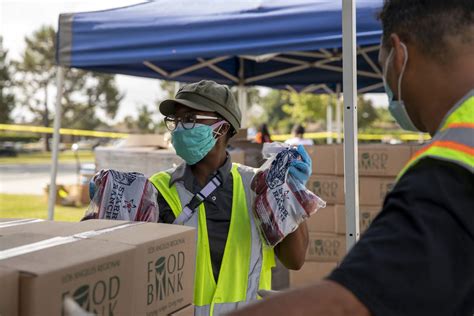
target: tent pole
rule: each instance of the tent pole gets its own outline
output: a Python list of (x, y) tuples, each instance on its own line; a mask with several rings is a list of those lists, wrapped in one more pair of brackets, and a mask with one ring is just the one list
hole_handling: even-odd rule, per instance
[(357, 90), (356, 47), (356, 24), (355, 17), (356, 15), (355, 0), (342, 0), (342, 16), (343, 38), (343, 83), (344, 89), (343, 93), (344, 99), (344, 162), (345, 199), (346, 219), (346, 251), (349, 252), (359, 238), (359, 196), (358, 167), (357, 126), (357, 98), (356, 94)]
[(341, 108), (342, 104), (341, 103), (341, 85), (338, 83), (336, 87), (336, 123), (337, 139), (337, 143), (340, 144), (342, 140), (342, 115)]
[(57, 68), (57, 75), (56, 79), (57, 85), (57, 92), (55, 108), (54, 127), (52, 152), (51, 173), (51, 177), (49, 189), (48, 212), (48, 220), (54, 220), (54, 209), (56, 201), (56, 183), (58, 164), (58, 160), (60, 137), (61, 115), (61, 103), (63, 91), (64, 77), (65, 75), (63, 67), (59, 66)]
[(327, 144), (331, 144), (333, 143), (333, 139), (332, 135), (333, 129), (332, 125), (333, 117), (333, 111), (331, 101), (326, 108), (326, 112), (327, 118), (326, 116), (327, 135)]
[(242, 120), (241, 125), (242, 129), (247, 127), (247, 98), (246, 87), (242, 85), (238, 85), (238, 105), (241, 111), (242, 115)]

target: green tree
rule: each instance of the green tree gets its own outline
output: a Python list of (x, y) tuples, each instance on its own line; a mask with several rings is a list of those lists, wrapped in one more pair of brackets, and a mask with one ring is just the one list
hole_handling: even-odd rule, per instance
[(329, 95), (315, 94), (307, 93), (287, 92), (289, 95), (288, 101), (283, 107), (284, 112), (288, 114), (291, 121), (295, 124), (311, 123), (317, 120), (324, 120), (325, 118), (327, 106), (333, 106), (333, 97)]
[(283, 109), (283, 105), (287, 103), (288, 94), (282, 91), (278, 90), (271, 90), (269, 93), (261, 97), (259, 103), (263, 110), (263, 114), (260, 118), (256, 118), (252, 123), (253, 125), (257, 126), (263, 123), (267, 123), (272, 129), (281, 130), (286, 130), (292, 126), (288, 124), (287, 115)]
[[(63, 125), (74, 128), (91, 129), (107, 125), (102, 118), (111, 119), (115, 117), (123, 97), (118, 90), (113, 75), (96, 73), (75, 69), (67, 69), (65, 77), (62, 105), (63, 109), (62, 114)], [(16, 65), (19, 85), (21, 89), (21, 103), (26, 106), (35, 117), (32, 123), (50, 126), (52, 118), (49, 112), (50, 105), (48, 103), (50, 91), (54, 86), (56, 70), (54, 57), (55, 47), (54, 43), (56, 35), (52, 26), (44, 26), (25, 39), (26, 47), (21, 59)], [(45, 141), (44, 146), (45, 150), (49, 150), (48, 139), (49, 135), (44, 135)]]
[(153, 118), (153, 112), (149, 110), (147, 106), (145, 105), (141, 105), (138, 109), (138, 117), (136, 125), (139, 131), (143, 133), (153, 133), (155, 129), (155, 124)]
[(358, 125), (359, 129), (365, 129), (371, 127), (373, 123), (377, 120), (379, 116), (377, 110), (374, 108), (373, 103), (371, 100), (364, 98), (364, 96), (359, 94), (358, 99), (358, 107), (357, 111), (358, 121)]
[(10, 65), (7, 59), (7, 50), (4, 51), (2, 45), (2, 38), (0, 35), (0, 123), (11, 123), (11, 113), (15, 105), (15, 96), (10, 90), (12, 86), (11, 69)]

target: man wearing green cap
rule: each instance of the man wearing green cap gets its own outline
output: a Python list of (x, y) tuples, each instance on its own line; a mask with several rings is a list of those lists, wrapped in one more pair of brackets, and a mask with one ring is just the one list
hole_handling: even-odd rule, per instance
[[(159, 221), (165, 223), (183, 224), (197, 228), (197, 251), (194, 295), (195, 315), (219, 315), (235, 309), (257, 299), (257, 290), (271, 289), (271, 268), (275, 265), (274, 252), (285, 266), (290, 269), (299, 269), (304, 262), (308, 239), (307, 228), (305, 222), (273, 249), (263, 243), (253, 217), (252, 210), (255, 194), (249, 186), (256, 170), (250, 167), (232, 163), (226, 149), (229, 140), (241, 126), (241, 113), (229, 88), (211, 81), (201, 81), (181, 87), (174, 100), (166, 100), (160, 104), (160, 112), (164, 115), (167, 128), (172, 132), (172, 143), (177, 153), (185, 162), (176, 168), (155, 174), (150, 179), (158, 190)], [(290, 166), (289, 172), (304, 184), (311, 174), (311, 161), (302, 146), (297, 149), (304, 159)]]

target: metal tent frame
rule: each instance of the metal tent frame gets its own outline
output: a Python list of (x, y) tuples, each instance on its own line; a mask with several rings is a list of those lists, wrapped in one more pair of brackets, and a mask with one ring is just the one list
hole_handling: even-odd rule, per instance
[[(344, 140), (345, 196), (347, 232), (347, 251), (354, 245), (359, 236), (358, 182), (357, 139), (357, 93), (364, 93), (372, 91), (379, 91), (383, 87), (381, 71), (372, 56), (379, 50), (379, 45), (372, 45), (364, 47), (356, 47), (355, 0), (342, 0), (342, 11), (343, 43), (342, 50), (321, 49), (316, 51), (306, 51), (264, 54), (263, 55), (221, 56), (207, 59), (198, 57), (192, 65), (176, 70), (168, 70), (150, 60), (143, 61), (143, 65), (152, 70), (160, 78), (167, 80), (172, 80), (200, 69), (207, 68), (238, 87), (239, 104), (243, 112), (243, 117), (246, 116), (247, 102), (245, 89), (246, 85), (258, 85), (259, 80), (279, 77), (301, 71), (312, 69), (330, 71), (343, 74), (344, 130)], [(64, 66), (58, 66), (57, 77), (57, 95), (55, 109), (53, 143), (52, 150), (51, 179), (48, 208), (48, 219), (54, 219), (54, 208), (56, 200), (56, 185), (61, 119), (61, 104), (65, 71)], [(342, 127), (341, 110), (341, 84), (337, 83), (333, 87), (322, 82), (303, 86), (283, 85), (284, 88), (306, 92), (316, 92), (321, 91), (336, 95), (338, 101), (336, 108), (336, 125), (339, 135), (337, 141), (341, 143), (340, 132)], [(282, 68), (278, 70), (253, 76), (245, 76), (245, 66), (247, 60), (258, 63), (273, 62), (281, 63)], [(232, 58), (237, 58), (239, 67), (238, 77), (223, 68), (218, 64)], [(363, 77), (373, 79), (375, 83), (357, 90), (357, 77)], [(369, 71), (365, 70), (357, 70), (357, 55), (361, 56), (368, 66)], [(333, 64), (342, 62), (342, 67)], [(108, 71), (98, 67), (98, 71)]]

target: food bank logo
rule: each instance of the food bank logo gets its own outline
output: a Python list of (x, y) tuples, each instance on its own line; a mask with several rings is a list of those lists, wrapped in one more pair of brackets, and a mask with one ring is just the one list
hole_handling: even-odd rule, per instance
[(323, 182), (319, 181), (315, 181), (313, 184), (313, 192), (318, 195), (324, 198), (330, 198), (335, 199), (337, 194), (338, 188), (338, 183), (334, 181)]
[(106, 280), (100, 280), (92, 284), (88, 284), (82, 285), (70, 292), (68, 291), (63, 294), (63, 298), (66, 296), (71, 296), (77, 303), (82, 308), (97, 315), (104, 315), (111, 316), (116, 315), (116, 310), (120, 288), (120, 280), (117, 276), (113, 276)]
[(310, 254), (313, 255), (320, 257), (330, 257), (339, 256), (340, 248), (340, 242), (336, 240), (331, 240), (317, 239), (313, 241), (313, 246), (314, 247), (310, 248)]
[(149, 305), (157, 301), (161, 301), (174, 294), (184, 290), (183, 283), (185, 256), (184, 252), (181, 251), (175, 254), (172, 254), (167, 257), (163, 256), (154, 261), (148, 261), (148, 275), (147, 298), (147, 304)]
[(372, 153), (364, 152), (361, 156), (362, 159), (359, 162), (359, 168), (365, 170), (385, 170), (386, 168), (387, 163), (388, 159), (388, 155), (385, 153)]

